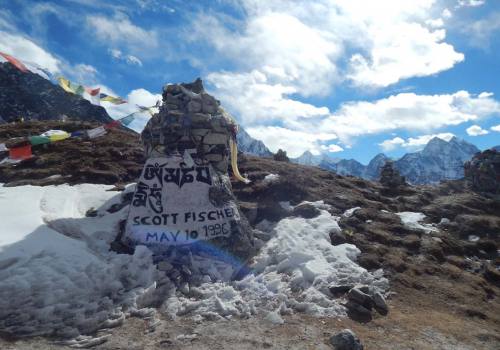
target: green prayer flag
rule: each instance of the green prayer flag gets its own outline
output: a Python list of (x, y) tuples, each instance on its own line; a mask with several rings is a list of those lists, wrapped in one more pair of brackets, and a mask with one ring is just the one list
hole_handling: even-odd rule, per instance
[(50, 143), (50, 141), (49, 137), (41, 136), (32, 136), (28, 138), (30, 143), (34, 146), (43, 144)]

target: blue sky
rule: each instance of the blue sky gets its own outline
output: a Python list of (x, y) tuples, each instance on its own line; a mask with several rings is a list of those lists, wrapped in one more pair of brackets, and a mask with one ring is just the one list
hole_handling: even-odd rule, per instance
[[(221, 0), (215, 1), (145, 0), (109, 1), (85, 0), (34, 1), (0, 0), (0, 51), (37, 63), (55, 73), (90, 86), (101, 86), (103, 90), (131, 100), (131, 105), (105, 106), (113, 117), (118, 117), (134, 109), (134, 104), (155, 104), (165, 83), (191, 81), (200, 75), (207, 88), (253, 137), (263, 140), (273, 151), (284, 147), (292, 157), (308, 150), (327, 153), (334, 157), (353, 158), (365, 163), (378, 153), (383, 152), (394, 157), (421, 149), (432, 136), (448, 139), (455, 135), (475, 144), (483, 149), (500, 144), (500, 2), (493, 0), (378, 0), (324, 0), (308, 1), (266, 0)], [(139, 129), (145, 122), (145, 116), (134, 126)]]

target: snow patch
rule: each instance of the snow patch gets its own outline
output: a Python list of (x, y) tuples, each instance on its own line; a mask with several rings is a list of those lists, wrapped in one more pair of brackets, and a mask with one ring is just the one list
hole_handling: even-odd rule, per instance
[(354, 245), (348, 244), (332, 246), (329, 237), (329, 231), (341, 231), (337, 222), (340, 218), (332, 216), (326, 209), (327, 205), (317, 201), (317, 207), (322, 208), (320, 216), (310, 219), (298, 217), (285, 218), (271, 227), (271, 238), (252, 261), (250, 265), (252, 272), (239, 281), (227, 282), (223, 280), (217, 283), (203, 283), (199, 286), (190, 289), (190, 296), (197, 295), (196, 299), (179, 293), (165, 303), (163, 310), (166, 314), (173, 318), (183, 315), (200, 315), (205, 319), (216, 319), (229, 318), (234, 316), (247, 317), (263, 311), (270, 322), (279, 324), (277, 315), (282, 315), (294, 311), (303, 312), (317, 316), (334, 316), (345, 315), (345, 309), (338, 299), (333, 298), (328, 287), (333, 284), (339, 285), (348, 284), (362, 284), (371, 286), (374, 290), (385, 291), (388, 287), (388, 281), (383, 276), (382, 269), (371, 273), (358, 265), (356, 259), (360, 252)]
[(355, 212), (356, 211), (362, 208), (360, 207), (355, 207), (350, 209), (349, 209), (344, 212), (343, 215), (344, 217), (348, 217), (347, 218), (352, 216)]
[(267, 174), (262, 181), (263, 184), (268, 184), (277, 183), (275, 182), (279, 181), (280, 176), (277, 174)]
[(40, 187), (34, 186), (0, 187), (0, 213), (3, 223), (0, 245), (0, 330), (18, 335), (49, 335), (72, 337), (92, 332), (100, 328), (120, 324), (126, 313), (137, 309), (138, 298), (154, 283), (156, 270), (149, 250), (144, 247), (138, 247), (133, 255), (120, 255), (109, 251), (109, 243), (116, 234), (119, 221), (125, 218), (125, 210), (95, 218), (84, 218), (86, 211), (92, 207), (100, 207), (121, 195), (107, 190), (113, 186), (87, 185), (74, 186), (65, 185)]
[(421, 223), (426, 217), (426, 215), (422, 213), (416, 212), (400, 212), (396, 213), (400, 218), (403, 225), (412, 230), (421, 230), (427, 233), (434, 232), (438, 232), (439, 230), (431, 224)]

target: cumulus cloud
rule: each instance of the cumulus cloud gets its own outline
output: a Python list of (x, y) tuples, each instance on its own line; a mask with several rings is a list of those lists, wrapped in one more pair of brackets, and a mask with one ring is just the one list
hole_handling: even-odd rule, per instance
[[(127, 115), (138, 111), (137, 105), (149, 107), (155, 105), (157, 101), (162, 99), (161, 94), (155, 94), (145, 89), (141, 88), (132, 90), (125, 98), (129, 103), (117, 105), (107, 102), (103, 102), (101, 103), (111, 117), (115, 119), (121, 118)], [(135, 120), (128, 126), (137, 132), (141, 132), (151, 116), (148, 112), (144, 112), (135, 114)], [(104, 93), (115, 96), (119, 95), (107, 86), (98, 84), (95, 87), (99, 86)]]
[(345, 103), (335, 112), (320, 123), (320, 130), (337, 134), (343, 142), (349, 143), (350, 138), (361, 135), (381, 133), (389, 131), (404, 130), (412, 131), (416, 130), (425, 131), (432, 131), (446, 126), (457, 125), (469, 121), (481, 119), (491, 115), (500, 113), (500, 103), (494, 99), (490, 93), (483, 93), (476, 96), (464, 91), (459, 91), (453, 94), (431, 95), (419, 95), (412, 93), (403, 93), (371, 102), (362, 101)]
[(114, 59), (126, 62), (127, 64), (141, 66), (143, 65), (142, 61), (138, 58), (136, 56), (124, 54), (121, 50), (117, 49), (109, 49), (108, 51), (109, 53)]
[(493, 126), (490, 128), (490, 130), (498, 132), (500, 132), (500, 123), (499, 125)]
[(128, 17), (122, 13), (118, 13), (113, 17), (107, 17), (99, 15), (93, 15), (87, 16), (86, 20), (88, 28), (92, 31), (97, 39), (103, 43), (115, 46), (122, 46), (134, 52), (143, 52), (143, 51), (157, 48), (158, 44), (158, 40), (157, 33), (152, 30), (146, 30), (132, 23)]
[(470, 136), (476, 136), (485, 135), (489, 133), (489, 132), (478, 125), (473, 125), (466, 129), (467, 134)]
[(0, 31), (0, 51), (10, 54), (22, 60), (36, 63), (40, 66), (45, 68), (52, 73), (60, 72), (61, 61), (59, 60), (47, 51), (29, 39), (21, 35), (8, 33), (9, 32)]
[(340, 146), (336, 144), (331, 144), (327, 146), (327, 151), (332, 153), (341, 152), (345, 150)]
[(417, 150), (422, 148), (432, 139), (436, 137), (448, 141), (452, 139), (455, 135), (451, 133), (440, 133), (438, 134), (422, 135), (415, 138), (411, 137), (405, 140), (400, 137), (395, 137), (391, 139), (386, 140), (378, 145), (385, 151), (391, 151), (401, 147), (412, 150)]
[(263, 141), (272, 152), (276, 152), (279, 148), (286, 150), (288, 155), (292, 157), (299, 157), (304, 151), (308, 150), (314, 153), (320, 153), (320, 142), (336, 139), (336, 135), (324, 133), (313, 133), (303, 132), (275, 126), (258, 126), (244, 129), (254, 138)]

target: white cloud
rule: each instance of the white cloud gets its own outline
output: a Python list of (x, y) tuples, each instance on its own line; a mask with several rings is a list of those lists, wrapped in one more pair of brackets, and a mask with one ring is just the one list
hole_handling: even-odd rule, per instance
[(457, 7), (457, 8), (464, 7), (476, 7), (484, 5), (486, 1), (484, 0), (458, 0)]
[(386, 140), (379, 144), (384, 151), (391, 151), (397, 148), (401, 147), (412, 150), (417, 150), (422, 148), (432, 139), (436, 137), (444, 140), (448, 141), (456, 135), (449, 133), (438, 133), (440, 134), (422, 135), (415, 138), (411, 137), (405, 140), (400, 137), (396, 137), (392, 139)]
[(500, 123), (499, 125), (493, 126), (490, 128), (490, 130), (498, 132), (500, 132)]
[(134, 52), (141, 53), (145, 53), (145, 50), (149, 50), (157, 48), (158, 44), (158, 39), (157, 34), (154, 30), (148, 31), (132, 23), (126, 15), (118, 13), (112, 18), (99, 15), (92, 15), (87, 17), (87, 25), (89, 28), (95, 35), (97, 39), (106, 44), (125, 47)]
[(319, 126), (312, 126), (323, 131), (337, 134), (344, 143), (348, 143), (352, 137), (369, 134), (374, 134), (391, 131), (402, 130), (415, 131), (413, 130), (428, 131), (436, 130), (443, 127), (460, 124), (469, 121), (476, 120), (500, 113), (500, 103), (487, 94), (482, 94), (475, 96), (465, 91), (459, 91), (453, 94), (433, 95), (417, 95), (413, 93), (403, 93), (371, 102), (362, 101), (345, 103), (334, 113), (320, 122)]
[(116, 60), (120, 60), (132, 65), (142, 66), (143, 65), (142, 61), (138, 58), (132, 55), (124, 55), (121, 50), (117, 49), (108, 49), (108, 51), (112, 57), (116, 59)]
[[(332, 114), (328, 108), (300, 101), (300, 97), (328, 96), (338, 84), (349, 82), (361, 87), (378, 88), (387, 86), (408, 78), (432, 75), (450, 68), (465, 58), (445, 41), (444, 21), (452, 14), (433, 0), (411, 1), (389, 0), (374, 1), (354, 0), (319, 0), (315, 1), (297, 0), (292, 6), (285, 0), (266, 1), (244, 0), (237, 5), (243, 16), (237, 19), (213, 12), (196, 15), (184, 37), (187, 42), (198, 44), (207, 49), (207, 62), (213, 56), (218, 57), (230, 71), (215, 71), (208, 68), (207, 80), (211, 92), (248, 128), (260, 125), (278, 125), (292, 131), (312, 133), (316, 130), (326, 130), (329, 134), (344, 133), (344, 139), (359, 135), (387, 130), (383, 124), (387, 119), (390, 131), (405, 127), (408, 119), (415, 117), (419, 109), (425, 110), (423, 98), (407, 96), (408, 103), (415, 99), (414, 106), (408, 106), (407, 117), (398, 117), (396, 107), (391, 111), (391, 103), (406, 100), (403, 94), (386, 103), (356, 102), (344, 105), (342, 109)], [(461, 110), (459, 116), (453, 111), (452, 122), (457, 123), (474, 118)], [(426, 121), (423, 126), (419, 125), (419, 116), (410, 124), (421, 130), (438, 129)], [(434, 106), (432, 117), (448, 110)], [(394, 114), (385, 119), (381, 114), (388, 110)], [(193, 57), (194, 61), (198, 62), (200, 57)], [(447, 119), (442, 124), (449, 124)]]
[(33, 62), (53, 73), (60, 72), (61, 61), (29, 39), (17, 34), (13, 34), (2, 31), (0, 31), (0, 51), (10, 54), (19, 59), (27, 61)]
[(262, 123), (270, 123), (276, 120), (285, 120), (291, 123), (298, 118), (306, 118), (329, 115), (329, 110), (325, 107), (318, 107), (292, 99), (286, 96), (298, 92), (296, 88), (278, 83), (273, 83), (268, 80), (267, 75), (259, 71), (255, 70), (249, 73), (212, 73), (207, 76), (207, 81), (215, 87), (214, 95), (220, 99), (228, 110), (238, 115), (243, 123), (247, 125)]
[(334, 153), (337, 152), (341, 152), (345, 150), (340, 146), (335, 144), (331, 144), (329, 145), (328, 146), (328, 152)]
[(488, 49), (492, 38), (500, 32), (500, 11), (490, 13), (487, 17), (468, 23), (464, 26), (462, 30), (467, 36), (468, 41), (471, 46), (486, 49)]
[(319, 142), (331, 140), (336, 138), (335, 134), (319, 133), (308, 133), (275, 126), (258, 126), (244, 129), (254, 138), (263, 141), (272, 152), (276, 152), (280, 148), (287, 151), (288, 156), (293, 157), (299, 157), (304, 151), (308, 150), (316, 154), (320, 152), (320, 147)]
[[(103, 102), (101, 103), (111, 117), (115, 119), (118, 119), (127, 115), (138, 111), (137, 105), (149, 107), (155, 105), (157, 101), (162, 99), (161, 94), (154, 94), (147, 90), (140, 88), (131, 91), (125, 98), (129, 103), (119, 105), (115, 105), (108, 102)], [(151, 116), (147, 111), (143, 113), (139, 113), (135, 115), (135, 119), (129, 127), (139, 132), (141, 132)], [(95, 87), (100, 86), (102, 92), (115, 96), (118, 96), (113, 90), (103, 85), (96, 85)]]
[(466, 129), (467, 134), (470, 136), (476, 136), (485, 135), (489, 133), (487, 130), (481, 128), (481, 126), (477, 125), (473, 125)]

